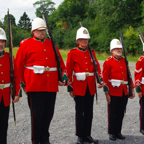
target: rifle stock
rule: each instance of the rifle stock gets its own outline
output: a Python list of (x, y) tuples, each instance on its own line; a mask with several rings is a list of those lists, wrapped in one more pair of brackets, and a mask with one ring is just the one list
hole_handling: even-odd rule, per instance
[(128, 87), (129, 87), (129, 96), (133, 96), (132, 92), (131, 81), (131, 76), (128, 64), (128, 62), (125, 49), (123, 39), (122, 33), (120, 28), (120, 40), (122, 44), (124, 54), (125, 60), (127, 71)]
[[(15, 97), (15, 87), (14, 76), (13, 71), (14, 73), (14, 67), (13, 63), (14, 65), (13, 61), (12, 46), (12, 39), (11, 26), (11, 22), (9, 14), (9, 8), (7, 13), (8, 21), (8, 28), (9, 42), (9, 50), (10, 64), (10, 76), (11, 82), (10, 86), (11, 90), (11, 96), (14, 101)], [(14, 104), (12, 101), (13, 112), (15, 125), (16, 125), (16, 121), (15, 110)]]
[(42, 4), (43, 13), (46, 24), (48, 29), (52, 44), (54, 50), (57, 63), (58, 79), (59, 81), (63, 82), (63, 79), (60, 66), (60, 58), (57, 51), (54, 40), (53, 39), (53, 38), (49, 25), (47, 17), (45, 11), (44, 7)]

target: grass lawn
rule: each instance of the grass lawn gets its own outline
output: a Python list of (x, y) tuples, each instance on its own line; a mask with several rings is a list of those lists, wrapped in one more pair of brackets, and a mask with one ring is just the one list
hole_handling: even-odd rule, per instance
[[(98, 60), (105, 60), (110, 56), (112, 55), (105, 53), (101, 53), (101, 54), (96, 52), (96, 56)], [(59, 50), (62, 56), (62, 57), (64, 60), (65, 62), (67, 59), (67, 55), (69, 51), (69, 49), (63, 50), (65, 49), (61, 49)], [(138, 59), (141, 55), (136, 56), (128, 55), (127, 58), (129, 62), (137, 62)], [(15, 57), (18, 49), (18, 47), (15, 47), (14, 49), (13, 47), (13, 54)], [(6, 49), (4, 50), (8, 52), (10, 50), (8, 48), (4, 48)]]

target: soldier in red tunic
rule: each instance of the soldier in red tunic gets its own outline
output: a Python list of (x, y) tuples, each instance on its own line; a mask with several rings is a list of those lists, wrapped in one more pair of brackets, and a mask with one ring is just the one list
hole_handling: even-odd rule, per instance
[[(125, 60), (121, 55), (122, 55), (122, 46), (119, 40), (117, 39), (113, 39), (110, 44), (110, 51), (112, 55), (111, 57), (107, 58), (103, 65), (103, 76), (104, 86), (104, 90), (108, 104), (108, 131), (110, 140), (116, 141), (116, 138), (124, 140), (126, 138), (121, 134), (122, 124), (122, 123), (128, 99), (128, 91), (127, 87), (128, 81), (127, 76), (127, 72)], [(135, 97), (134, 90), (133, 81), (131, 81), (131, 84), (133, 96), (129, 96), (131, 99)]]
[[(2, 144), (6, 144), (7, 142), (7, 138), (8, 120), (9, 116), (10, 102), (10, 80), (10, 62), (9, 53), (4, 51), (4, 50), (6, 43), (7, 38), (6, 37), (5, 31), (1, 28), (0, 29), (0, 143)], [(15, 99), (14, 98), (13, 102), (18, 102), (21, 95), (21, 91), (20, 80), (19, 75), (15, 64), (14, 67), (14, 78), (16, 94)]]
[(135, 74), (134, 72), (135, 78), (135, 85), (136, 91), (138, 95), (140, 100), (139, 99), (140, 107), (140, 114), (139, 112), (140, 120), (140, 131), (144, 136), (144, 44), (142, 40), (143, 46), (143, 56), (140, 57), (137, 62), (136, 65)]
[(60, 66), (62, 70), (62, 74), (64, 79), (64, 83), (58, 81), (57, 63), (56, 61), (55, 54), (53, 49), (51, 40), (45, 38), (46, 29), (46, 25), (43, 19), (39, 18), (36, 18), (32, 23), (32, 29), (31, 31), (33, 35), (33, 38), (26, 39), (24, 40), (20, 43), (20, 47), (17, 53), (16, 57), (18, 68), (19, 66), (19, 71), (23, 88), (24, 89), (28, 96), (28, 102), (30, 109), (31, 113), (32, 135), (32, 143), (35, 144), (50, 144), (49, 139), (50, 134), (49, 133), (49, 127), (53, 116), (56, 96), (56, 94), (58, 91), (58, 85), (62, 85), (61, 86), (65, 85), (66, 80), (67, 78), (65, 65), (57, 47), (56, 46), (61, 61)]
[[(75, 105), (76, 115), (76, 134), (78, 137), (77, 144), (83, 144), (84, 142), (97, 144), (99, 140), (94, 140), (91, 136), (91, 130), (93, 114), (93, 105), (94, 95), (96, 92), (96, 87), (94, 70), (93, 63), (91, 59), (90, 54), (87, 47), (90, 37), (89, 33), (87, 29), (83, 27), (80, 27), (77, 32), (76, 41), (78, 45), (79, 46), (70, 50), (68, 54), (66, 66), (68, 75), (68, 91), (73, 98), (74, 98), (76, 106)], [(97, 67), (100, 78), (101, 78), (101, 72), (99, 63), (96, 58), (94, 50), (92, 50), (92, 52), (97, 63)], [(103, 86), (99, 84), (98, 84), (97, 85), (99, 88)]]

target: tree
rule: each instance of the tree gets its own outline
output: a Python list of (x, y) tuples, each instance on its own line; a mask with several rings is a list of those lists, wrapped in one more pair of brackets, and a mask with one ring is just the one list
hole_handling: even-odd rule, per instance
[(26, 13), (25, 11), (22, 16), (20, 18), (18, 25), (19, 28), (26, 30), (29, 32), (30, 32), (31, 26), (31, 24), (30, 19)]
[(86, 18), (87, 15), (86, 15), (88, 7), (89, 7), (89, 0), (64, 0), (62, 4), (58, 7), (59, 13), (59, 19), (67, 22), (69, 26), (71, 23), (73, 27), (77, 25), (77, 23), (85, 18)]
[(41, 7), (41, 5), (43, 5), (45, 9), (45, 11), (47, 14), (48, 15), (49, 15), (53, 12), (55, 11), (55, 6), (54, 8), (55, 3), (50, 0), (38, 0), (40, 1), (36, 1), (33, 5), (34, 7), (38, 6), (40, 7), (36, 8), (36, 12), (35, 13), (37, 17), (41, 17), (42, 18), (43, 11)]
[(98, 14), (102, 17), (103, 17), (103, 22), (107, 25), (108, 25), (111, 31), (113, 32), (118, 29), (124, 26), (125, 25), (130, 25), (134, 27), (138, 26), (139, 25), (137, 24), (142, 22), (141, 13), (142, 13), (141, 2), (144, 0), (111, 0), (107, 1), (103, 0), (97, 0), (96, 2), (97, 8), (96, 10)]

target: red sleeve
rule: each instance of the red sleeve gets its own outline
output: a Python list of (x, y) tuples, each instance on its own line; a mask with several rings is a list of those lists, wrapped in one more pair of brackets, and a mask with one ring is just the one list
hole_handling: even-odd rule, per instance
[(70, 50), (68, 53), (66, 65), (67, 72), (68, 80), (68, 92), (73, 91), (73, 79), (72, 81), (73, 70), (74, 64), (71, 52)]
[(108, 78), (109, 80), (110, 71), (109, 62), (106, 60), (103, 65), (103, 73), (102, 71), (103, 78), (104, 86), (103, 89), (104, 87), (104, 92), (108, 92), (109, 91)]
[(142, 79), (143, 67), (144, 64), (142, 60), (140, 59), (139, 59), (136, 64), (136, 68), (134, 74), (135, 80), (135, 84), (136, 92), (141, 92), (142, 90), (141, 83)]
[(20, 78), (18, 70), (15, 59), (14, 61), (14, 76), (15, 88), (16, 94), (14, 95), (18, 96), (22, 96), (21, 87)]
[(26, 85), (25, 84), (24, 77), (24, 66), (26, 57), (25, 50), (26, 52), (25, 48), (26, 50), (25, 44), (26, 43), (22, 41), (20, 44), (20, 46), (17, 52), (16, 57), (16, 64), (18, 68), (19, 73), (22, 86)]

